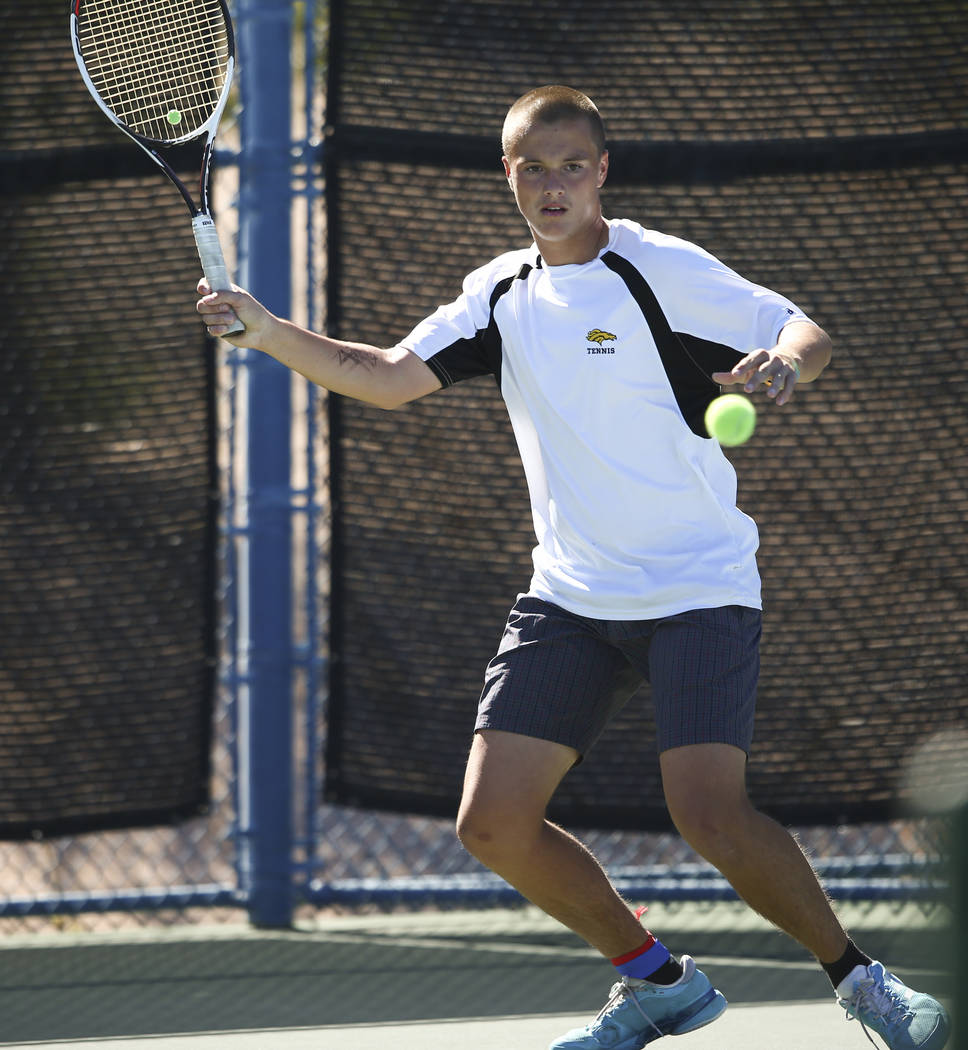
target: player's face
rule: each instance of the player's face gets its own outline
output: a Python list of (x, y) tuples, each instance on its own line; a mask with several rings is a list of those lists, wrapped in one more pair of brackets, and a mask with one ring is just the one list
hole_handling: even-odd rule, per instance
[(578, 118), (558, 123), (535, 126), (518, 140), (512, 155), (504, 158), (505, 170), (519, 209), (531, 229), (543, 258), (551, 265), (591, 261), (607, 240), (607, 228), (601, 215), (600, 190), (607, 174), (608, 153), (600, 153), (592, 136), (588, 120)]

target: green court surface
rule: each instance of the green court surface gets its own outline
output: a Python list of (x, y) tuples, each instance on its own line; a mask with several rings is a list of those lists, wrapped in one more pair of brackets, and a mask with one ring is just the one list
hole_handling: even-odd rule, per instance
[[(0, 938), (0, 1045), (105, 1047), (114, 1050), (265, 1050), (374, 1050), (388, 1046), (401, 1050), (544, 1050), (553, 1038), (594, 1015), (607, 998), (612, 968), (573, 936), (531, 908), (505, 910), (336, 917), (314, 920), (293, 931), (256, 931), (243, 926), (161, 928), (99, 934), (64, 932), (7, 936)], [(677, 1050), (849, 1049), (870, 1046), (859, 1024), (845, 1019), (822, 972), (803, 951), (738, 904), (653, 906), (644, 921), (676, 954), (690, 953), (730, 1001), (731, 1008), (713, 1025), (675, 1040)], [(953, 938), (949, 915), (940, 907), (865, 905), (838, 909), (860, 945), (912, 984), (951, 1002), (954, 986), (949, 963)]]

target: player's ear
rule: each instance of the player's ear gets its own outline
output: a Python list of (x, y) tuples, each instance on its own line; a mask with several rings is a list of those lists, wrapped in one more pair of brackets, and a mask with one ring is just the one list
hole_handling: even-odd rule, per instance
[(601, 156), (599, 164), (598, 183), (597, 182), (598, 188), (602, 188), (606, 180), (607, 176), (609, 160), (609, 155), (607, 150), (604, 150)]
[(502, 161), (506, 177), (510, 180), (511, 172), (510, 162), (506, 156), (502, 156)]

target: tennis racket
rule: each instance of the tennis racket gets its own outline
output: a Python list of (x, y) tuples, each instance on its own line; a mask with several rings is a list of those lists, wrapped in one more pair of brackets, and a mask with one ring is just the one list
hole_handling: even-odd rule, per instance
[[(230, 281), (209, 204), (209, 178), (216, 131), (229, 93), (234, 67), (234, 36), (225, 0), (71, 0), (71, 34), (74, 53), (83, 81), (105, 115), (145, 151), (179, 190), (192, 215), (192, 227), (204, 274), (212, 290), (228, 289)], [(202, 158), (198, 204), (158, 150), (196, 139), (207, 135)], [(238, 318), (226, 334), (245, 331)]]

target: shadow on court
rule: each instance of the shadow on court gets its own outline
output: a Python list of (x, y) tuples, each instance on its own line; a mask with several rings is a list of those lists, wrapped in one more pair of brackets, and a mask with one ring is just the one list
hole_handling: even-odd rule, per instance
[[(330, 919), (298, 932), (262, 932), (236, 928), (164, 930), (154, 933), (8, 938), (0, 952), (0, 1043), (324, 1026), (596, 1012), (607, 994), (612, 970), (581, 943), (529, 909), (482, 912)], [(733, 905), (651, 910), (647, 920), (674, 952), (692, 954), (733, 1004), (830, 1000), (830, 986), (815, 964), (791, 942)], [(917, 985), (950, 996), (950, 923), (938, 908), (932, 915), (912, 906), (899, 909), (867, 908), (866, 921), (850, 922), (859, 942)]]

